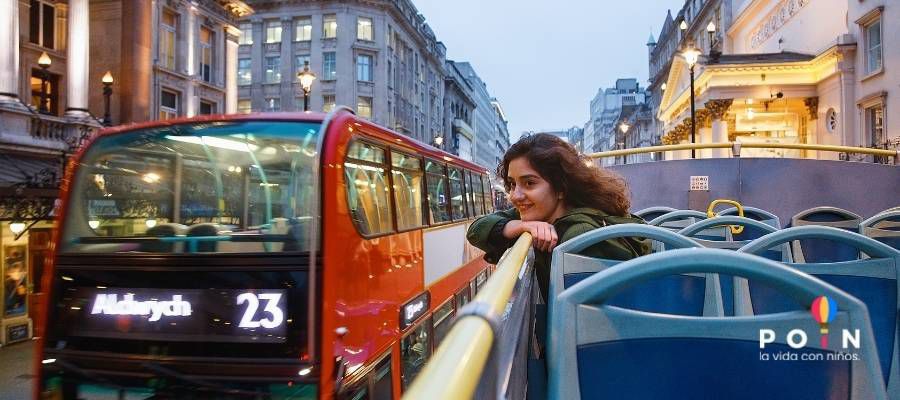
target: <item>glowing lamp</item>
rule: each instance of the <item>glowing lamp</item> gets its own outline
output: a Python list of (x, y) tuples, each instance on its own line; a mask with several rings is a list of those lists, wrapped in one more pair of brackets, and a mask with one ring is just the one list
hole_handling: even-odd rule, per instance
[(24, 222), (16, 221), (17, 222), (12, 222), (9, 227), (13, 234), (17, 235), (23, 232), (24, 231), (26, 226)]

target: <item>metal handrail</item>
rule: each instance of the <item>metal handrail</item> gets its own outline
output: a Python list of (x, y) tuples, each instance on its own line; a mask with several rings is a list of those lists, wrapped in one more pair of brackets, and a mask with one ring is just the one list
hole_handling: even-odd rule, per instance
[(766, 143), (755, 143), (725, 142), (723, 143), (690, 143), (644, 147), (627, 149), (612, 150), (594, 153), (587, 155), (595, 159), (600, 158), (633, 155), (638, 154), (696, 149), (707, 149), (730, 148), (734, 157), (740, 157), (741, 148), (793, 149), (798, 150), (809, 150), (845, 153), (854, 153), (879, 156), (894, 157), (894, 164), (900, 164), (900, 151), (847, 146), (808, 144)]
[[(464, 315), (456, 321), (422, 371), (402, 397), (404, 400), (421, 399), (470, 399), (475, 392), (487, 363), (495, 339), (492, 325), (485, 316), (473, 315)], [(528, 255), (532, 242), (532, 236), (524, 232), (498, 263), (496, 270), (472, 302), (484, 306), (488, 317), (498, 318), (505, 310), (518, 278), (519, 272)]]

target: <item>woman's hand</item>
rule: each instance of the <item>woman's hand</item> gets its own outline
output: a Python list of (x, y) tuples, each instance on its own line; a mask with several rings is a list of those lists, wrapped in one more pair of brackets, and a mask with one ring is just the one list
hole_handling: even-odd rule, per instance
[(542, 221), (529, 221), (513, 220), (506, 225), (503, 232), (504, 236), (510, 239), (516, 238), (526, 231), (531, 234), (533, 238), (533, 247), (537, 250), (548, 252), (552, 250), (558, 242), (558, 236), (553, 225)]

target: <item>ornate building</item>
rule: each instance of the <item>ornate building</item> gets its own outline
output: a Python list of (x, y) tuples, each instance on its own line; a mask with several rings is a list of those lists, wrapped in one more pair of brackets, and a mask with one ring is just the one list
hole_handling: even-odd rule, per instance
[[(44, 257), (50, 250), (54, 212), (64, 165), (89, 137), (105, 123), (116, 124), (227, 111), (229, 102), (236, 104), (235, 90), (229, 90), (229, 65), (235, 65), (236, 43), (230, 53), (228, 42), (237, 32), (232, 18), (251, 10), (239, 0), (165, 1), (137, 0), (2, 0), (0, 4), (0, 257), (5, 283), (0, 302), (0, 343), (30, 338), (31, 314), (43, 298), (41, 279)], [(109, 103), (104, 93), (112, 92)]]

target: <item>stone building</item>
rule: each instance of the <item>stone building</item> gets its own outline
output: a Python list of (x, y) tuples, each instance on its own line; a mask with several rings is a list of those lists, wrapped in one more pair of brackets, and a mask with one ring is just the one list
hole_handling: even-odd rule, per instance
[(618, 79), (614, 87), (599, 90), (590, 103), (590, 115), (589, 120), (584, 129), (584, 152), (589, 153), (613, 149), (616, 143), (615, 139), (616, 131), (623, 107), (643, 104), (646, 100), (646, 92), (640, 86), (636, 78)]
[(479, 76), (470, 62), (454, 62), (455, 66), (473, 89), (473, 95), (476, 105), (474, 123), (475, 139), (475, 153), (474, 162), (490, 170), (494, 170), (509, 146), (509, 139), (507, 123), (497, 100), (488, 92), (486, 83)]
[(466, 160), (474, 162), (475, 139), (474, 124), (475, 112), (477, 105), (474, 98), (474, 89), (460, 72), (452, 60), (447, 60), (445, 67), (445, 82), (444, 109), (445, 115), (444, 132), (450, 133), (448, 137), (443, 138), (441, 148), (457, 155)]
[(410, 0), (348, 1), (296, 1), (248, 0), (255, 13), (240, 22), (241, 34), (237, 69), (239, 99), (238, 112), (303, 110), (303, 97), (297, 76), (307, 63), (317, 77), (309, 97), (309, 110), (329, 111), (337, 105), (347, 105), (361, 116), (426, 143), (432, 143), (435, 137), (444, 137), (445, 49)]
[[(684, 18), (686, 27), (678, 41), (679, 49), (668, 62), (670, 66), (658, 87), (665, 85), (655, 114), (664, 132), (663, 143), (689, 143), (691, 129), (689, 67), (680, 53), (684, 48), (698, 48), (703, 54), (695, 67), (696, 141), (702, 143), (726, 141), (844, 145), (896, 149), (900, 146), (900, 123), (889, 118), (900, 106), (889, 100), (900, 78), (890, 67), (900, 62), (900, 50), (889, 42), (897, 36), (897, 27), (889, 23), (897, 14), (896, 5), (886, 1), (824, 0), (790, 0), (770, 1), (748, 0), (688, 1), (673, 23), (681, 25), (678, 20)], [(795, 150), (745, 149), (742, 156), (832, 158), (846, 157), (837, 153)], [(717, 150), (698, 151), (700, 157), (730, 157), (730, 152)], [(850, 156), (857, 160), (885, 161), (879, 158)], [(689, 151), (682, 151), (675, 158), (690, 157)], [(709, 26), (715, 27), (714, 33), (708, 33)], [(662, 60), (651, 60), (651, 67)]]

